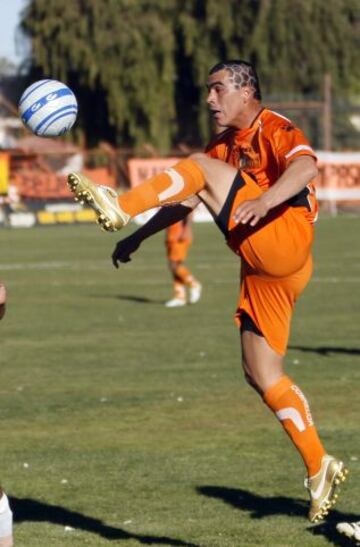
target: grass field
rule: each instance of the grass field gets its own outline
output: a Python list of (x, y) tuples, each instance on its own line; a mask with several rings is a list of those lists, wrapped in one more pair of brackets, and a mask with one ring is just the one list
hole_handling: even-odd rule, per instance
[(238, 264), (213, 225), (197, 225), (189, 264), (204, 284), (204, 296), (198, 305), (169, 311), (162, 305), (170, 295), (170, 279), (166, 265), (162, 234), (146, 242), (133, 261), (116, 272), (108, 260), (118, 236), (100, 233), (95, 226), (66, 227), (0, 231), (1, 248), (0, 275), (9, 288), (8, 314), (1, 325), (0, 426), (0, 460), (2, 484), (11, 497), (15, 516), (15, 540), (18, 547), (141, 545), (232, 547), (243, 546), (309, 546), (346, 545), (334, 529), (337, 520), (360, 519), (359, 366), (360, 217), (324, 218), (317, 225), (314, 278), (297, 306), (287, 361), (287, 371), (300, 385), (310, 401), (316, 423), (328, 451), (346, 459), (351, 472), (336, 509), (326, 524), (311, 527), (306, 519), (307, 495), (303, 487), (303, 464), (276, 420), (245, 382), (240, 369), (238, 334), (232, 319), (238, 291)]

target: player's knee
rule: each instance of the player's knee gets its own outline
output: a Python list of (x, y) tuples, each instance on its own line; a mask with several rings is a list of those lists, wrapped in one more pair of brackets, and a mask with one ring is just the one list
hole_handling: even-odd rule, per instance
[(190, 155), (189, 158), (190, 159), (198, 163), (201, 163), (209, 160), (209, 158), (206, 154), (201, 152), (197, 152)]
[(191, 154), (189, 158), (193, 161), (202, 169), (204, 173), (208, 173), (210, 170), (210, 163), (212, 160), (206, 154), (199, 152), (197, 153)]

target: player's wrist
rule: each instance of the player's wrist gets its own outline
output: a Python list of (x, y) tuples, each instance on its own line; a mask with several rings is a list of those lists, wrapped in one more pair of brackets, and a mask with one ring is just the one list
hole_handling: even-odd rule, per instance
[(275, 206), (272, 195), (267, 191), (266, 193), (265, 191), (259, 199), (263, 208), (263, 209), (265, 212), (265, 214), (267, 214), (269, 210)]

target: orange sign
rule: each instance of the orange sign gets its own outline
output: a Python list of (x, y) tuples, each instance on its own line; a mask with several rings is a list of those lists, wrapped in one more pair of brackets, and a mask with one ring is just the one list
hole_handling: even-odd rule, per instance
[(5, 195), (8, 193), (9, 171), (9, 156), (7, 153), (1, 152), (0, 155), (0, 194)]

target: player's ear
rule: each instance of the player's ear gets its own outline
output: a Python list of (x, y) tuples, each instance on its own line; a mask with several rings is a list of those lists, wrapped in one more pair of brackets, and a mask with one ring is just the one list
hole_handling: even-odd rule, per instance
[(245, 86), (241, 89), (243, 90), (243, 95), (244, 99), (248, 101), (253, 95), (253, 89), (247, 86)]

